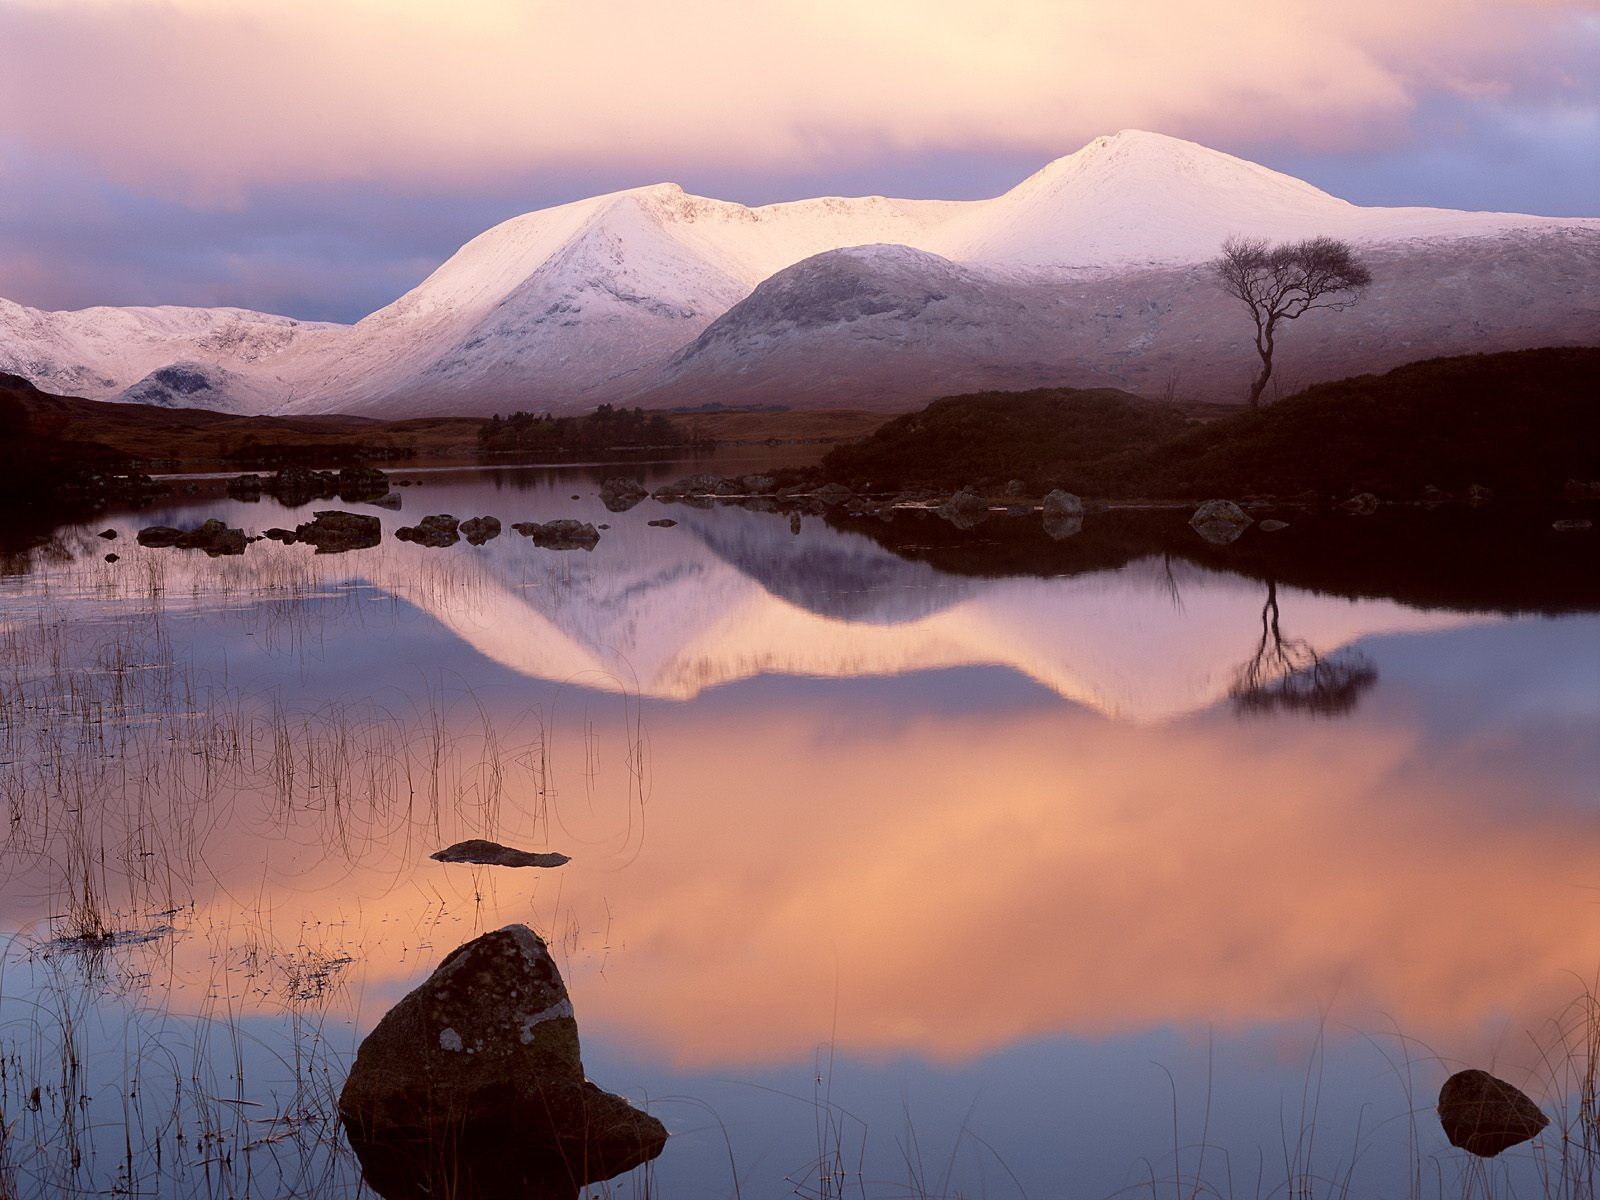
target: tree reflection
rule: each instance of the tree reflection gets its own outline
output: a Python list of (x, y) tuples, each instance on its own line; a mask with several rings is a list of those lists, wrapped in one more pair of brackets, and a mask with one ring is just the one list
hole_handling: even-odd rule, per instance
[(1318, 716), (1341, 716), (1353, 711), (1361, 696), (1378, 680), (1378, 670), (1366, 656), (1349, 649), (1324, 656), (1303, 639), (1286, 638), (1281, 631), (1276, 580), (1269, 580), (1261, 617), (1261, 634), (1255, 652), (1239, 669), (1229, 694), (1237, 713), (1263, 715), (1281, 711), (1305, 712)]

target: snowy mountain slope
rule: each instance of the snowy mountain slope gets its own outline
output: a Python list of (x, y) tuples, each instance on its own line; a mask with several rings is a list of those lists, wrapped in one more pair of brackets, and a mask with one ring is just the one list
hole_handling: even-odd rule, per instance
[(103, 307), (52, 313), (0, 300), (0, 370), (22, 375), (47, 391), (107, 400), (158, 368), (179, 361), (226, 363), (248, 370), (278, 357), (301, 337), (338, 327), (232, 308), (134, 307)]
[(1203, 262), (1215, 256), (1225, 238), (1239, 233), (1281, 241), (1324, 234), (1369, 244), (1437, 238), (1475, 237), (1554, 224), (1549, 218), (1422, 208), (1364, 208), (1339, 199), (1301, 180), (1239, 158), (1172, 137), (1130, 130), (1096, 140), (1074, 153), (1053, 162), (1000, 197), (966, 206), (925, 247), (949, 258), (1001, 267), (1109, 270)]
[[(1018, 382), (1086, 382), (1087, 374), (1197, 372), (1217, 387), (1212, 350), (1234, 371), (1235, 323), (1221, 319), (1227, 303), (1184, 270), (1213, 257), (1225, 236), (1344, 236), (1386, 256), (1421, 255), (1436, 268), (1451, 245), (1482, 266), (1494, 257), (1481, 247), (1563, 234), (1579, 237), (1583, 268), (1600, 221), (1355, 206), (1281, 173), (1171, 137), (1130, 131), (1094, 141), (991, 200), (959, 202), (828, 198), (751, 207), (691, 195), (667, 183), (526, 213), (475, 237), (408, 294), (351, 326), (319, 325), (238, 310), (102, 309), (50, 314), (0, 302), (0, 365), (54, 390), (105, 398), (173, 392), (147, 378), (165, 368), (207, 374), (206, 403), (254, 412), (483, 413), (515, 407), (579, 410), (609, 399), (652, 404), (757, 385), (797, 399), (819, 393), (839, 402), (899, 404), (954, 385), (1013, 386)], [(1516, 275), (1503, 296), (1464, 294), (1456, 298), (1470, 322), (1441, 313), (1416, 270), (1402, 268), (1393, 278), (1419, 277), (1414, 291), (1359, 310), (1372, 338), (1418, 347), (1412, 357), (1458, 349), (1570, 341), (1560, 307)], [(1219, 345), (1150, 358), (1151, 346), (1220, 337)], [(1600, 285), (1592, 275), (1574, 282), (1580, 310)], [(1132, 304), (1144, 332), (1123, 338), (1126, 322)], [(1461, 282), (1470, 292), (1485, 276), (1469, 271)]]
[(158, 368), (111, 399), (123, 402), (175, 408), (192, 408), (247, 415), (261, 412), (277, 404), (278, 397), (269, 384), (265, 386), (258, 380), (218, 365), (197, 361), (181, 361)]
[[(649, 406), (707, 402), (903, 408), (956, 392), (1058, 385), (1111, 386), (1153, 396), (1172, 389), (1189, 398), (1227, 401), (1242, 396), (1255, 362), (1247, 315), (1220, 297), (1204, 266), (1182, 266), (1083, 276), (978, 272), (926, 254), (868, 266), (872, 248), (819, 255), (774, 276), (705, 330), (634, 399)], [(1313, 382), (1392, 367), (1435, 355), (1593, 343), (1600, 325), (1600, 231), (1559, 230), (1412, 244), (1389, 243), (1367, 251), (1377, 281), (1358, 305), (1342, 313), (1314, 313), (1288, 327), (1279, 338), (1279, 386), (1287, 393)], [(842, 295), (841, 278), (855, 277), (856, 286)]]

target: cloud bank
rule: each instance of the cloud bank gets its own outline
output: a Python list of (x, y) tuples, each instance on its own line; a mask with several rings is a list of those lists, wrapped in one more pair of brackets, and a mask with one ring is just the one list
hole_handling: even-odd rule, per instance
[[(1204, 5), (1188, 0), (1015, 0), (987, 7), (960, 0), (588, 0), (0, 0), (0, 44), (8, 49), (0, 94), (0, 295), (52, 307), (104, 302), (228, 302), (350, 319), (392, 296), (488, 221), (584, 194), (667, 179), (750, 203), (836, 190), (970, 197), (998, 192), (1044, 162), (1119, 127), (1151, 128), (1308, 173), (1360, 200), (1576, 212), (1592, 206), (1596, 169), (1553, 170), (1600, 127), (1600, 6), (1590, 0), (1240, 1)], [(1533, 148), (1507, 170), (1496, 137), (1531, 128)], [(330, 260), (344, 272), (319, 299), (309, 283)], [(1454, 146), (1435, 172), (1417, 154)], [(400, 222), (392, 210), (421, 206), (428, 212)]]

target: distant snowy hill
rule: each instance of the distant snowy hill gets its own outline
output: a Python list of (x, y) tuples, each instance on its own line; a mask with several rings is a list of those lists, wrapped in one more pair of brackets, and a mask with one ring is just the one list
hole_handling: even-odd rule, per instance
[(1284, 339), (1283, 376), (1300, 384), (1440, 353), (1592, 341), (1600, 324), (1600, 220), (1354, 206), (1287, 175), (1171, 137), (1131, 131), (1094, 141), (991, 200), (965, 202), (822, 198), (753, 208), (695, 196), (664, 183), (517, 216), (473, 239), (410, 293), (349, 327), (235, 310), (160, 308), (43, 312), (0, 301), (0, 365), (53, 391), (113, 399), (257, 412), (486, 413), (514, 408), (579, 410), (607, 400), (656, 406), (705, 399), (902, 407), (954, 389), (1107, 382), (1211, 398), (1233, 395), (1251, 366), (1244, 321), (1200, 269), (1231, 233), (1281, 239), (1328, 234), (1358, 242), (1378, 266), (1378, 286), (1352, 313), (1310, 316)]

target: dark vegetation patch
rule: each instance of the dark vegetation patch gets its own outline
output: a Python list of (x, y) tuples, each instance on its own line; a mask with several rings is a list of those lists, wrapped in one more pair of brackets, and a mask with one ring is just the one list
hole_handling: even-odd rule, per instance
[(518, 411), (503, 419), (498, 413), (480, 426), (477, 444), (484, 453), (527, 453), (556, 456), (573, 453), (633, 449), (688, 448), (697, 444), (690, 428), (663, 413), (601, 405), (591, 414), (561, 417)]
[(921, 486), (948, 490), (970, 485), (994, 490), (1017, 478), (1035, 495), (1058, 488), (1093, 497), (1199, 499), (1216, 496), (1374, 493), (1384, 499), (1413, 499), (1432, 486), (1454, 492), (1477, 483), (1514, 498), (1554, 498), (1568, 479), (1591, 480), (1600, 475), (1600, 348), (1563, 348), (1437, 359), (1313, 387), (1268, 407), (1203, 421), (1179, 405), (1141, 400), (1121, 392), (1060, 389), (950, 397), (888, 422), (861, 442), (837, 448), (823, 459), (826, 477), (850, 486), (889, 490)]

